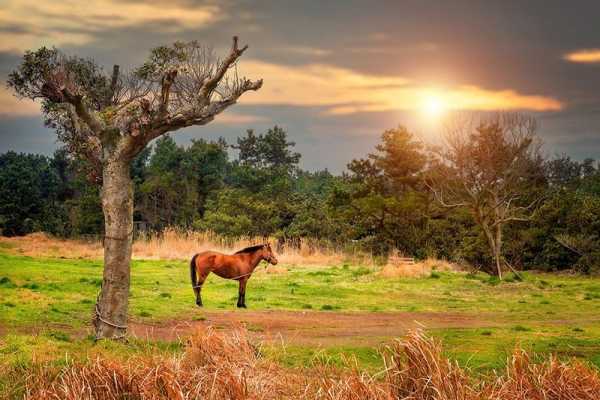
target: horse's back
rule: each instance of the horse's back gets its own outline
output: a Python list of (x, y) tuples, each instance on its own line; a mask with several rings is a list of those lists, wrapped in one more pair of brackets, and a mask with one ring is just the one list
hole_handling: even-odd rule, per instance
[(235, 255), (229, 255), (214, 251), (206, 251), (199, 253), (196, 257), (196, 267), (199, 271), (212, 272), (224, 278), (230, 278), (241, 274), (240, 269), (241, 269), (239, 257)]
[(224, 256), (225, 254), (215, 251), (204, 251), (197, 254), (196, 257), (204, 258), (212, 256)]
[(196, 256), (196, 264), (199, 266), (206, 266), (213, 265), (215, 262), (217, 260), (224, 256), (224, 254), (214, 251), (203, 251), (205, 252), (198, 253)]
[(232, 265), (236, 264), (236, 258), (233, 256), (225, 254), (215, 251), (206, 251), (199, 253), (196, 257), (196, 265), (201, 268), (203, 267), (211, 269), (224, 267), (228, 267)]

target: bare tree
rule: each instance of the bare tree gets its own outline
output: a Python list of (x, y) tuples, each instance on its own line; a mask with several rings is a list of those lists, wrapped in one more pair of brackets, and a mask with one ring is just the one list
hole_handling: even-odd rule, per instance
[(501, 279), (503, 265), (510, 266), (502, 255), (503, 235), (503, 227), (510, 222), (519, 221), (528, 221), (540, 197), (533, 189), (537, 180), (543, 175), (543, 159), (540, 152), (540, 144), (536, 137), (536, 122), (533, 118), (513, 113), (497, 113), (485, 116), (478, 120), (472, 115), (460, 115), (451, 120), (444, 133), (445, 146), (435, 152), (437, 164), (429, 178), (428, 184), (434, 195), (443, 207), (467, 207), (484, 233), (494, 260), (495, 271)]
[(133, 189), (129, 170), (132, 159), (154, 139), (166, 133), (194, 125), (204, 125), (212, 121), (216, 115), (237, 102), (241, 95), (250, 90), (255, 91), (261, 88), (262, 80), (253, 81), (238, 77), (235, 65), (248, 46), (239, 47), (235, 36), (229, 54), (223, 59), (216, 58), (212, 50), (194, 41), (155, 48), (142, 66), (128, 73), (121, 73), (119, 66), (114, 66), (111, 75), (106, 75), (94, 61), (67, 56), (55, 49), (42, 48), (34, 52), (26, 52), (20, 66), (9, 77), (8, 85), (16, 91), (17, 96), (41, 100), (47, 126), (55, 128), (59, 138), (72, 154), (88, 160), (91, 166), (91, 177), (102, 186), (101, 196), (105, 222), (103, 285), (97, 302), (94, 323), (97, 338), (119, 338), (126, 334), (133, 227)]

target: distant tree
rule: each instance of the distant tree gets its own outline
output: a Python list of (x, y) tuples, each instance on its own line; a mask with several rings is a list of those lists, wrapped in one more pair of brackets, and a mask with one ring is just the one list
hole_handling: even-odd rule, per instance
[(240, 237), (244, 236), (267, 237), (276, 233), (281, 225), (280, 216), (282, 205), (262, 196), (258, 193), (253, 193), (243, 189), (227, 188), (216, 193), (216, 195), (208, 201), (207, 208), (204, 218), (197, 223), (197, 228), (210, 230), (225, 236)]
[(294, 172), (302, 155), (292, 150), (296, 143), (288, 141), (286, 131), (277, 125), (267, 130), (266, 134), (255, 135), (252, 129), (247, 130), (246, 135), (237, 139), (237, 145), (231, 146), (239, 151), (238, 159), (240, 164), (257, 168), (283, 169), (287, 172)]
[(253, 129), (247, 129), (245, 136), (237, 138), (237, 145), (232, 145), (231, 147), (239, 151), (238, 156), (239, 163), (242, 165), (257, 168), (261, 167), (263, 159), (260, 153), (259, 142), (260, 138), (255, 134)]
[(426, 192), (420, 190), (422, 175), (427, 164), (427, 156), (421, 143), (405, 128), (402, 126), (382, 132), (381, 141), (367, 158), (353, 160), (349, 163), (346, 185), (338, 185), (330, 198), (330, 203), (334, 208), (342, 221), (346, 221), (353, 239), (359, 240), (376, 253), (386, 253), (394, 247), (408, 254), (422, 253), (422, 246), (428, 218), (427, 211), (430, 202)]
[(546, 162), (545, 169), (546, 167), (546, 175), (550, 185), (560, 188), (566, 188), (570, 186), (577, 185), (584, 172), (583, 170), (584, 166), (583, 163), (573, 160), (567, 155), (563, 155)]
[(206, 209), (206, 202), (210, 194), (223, 188), (230, 164), (227, 151), (227, 143), (221, 138), (216, 141), (208, 141), (201, 139), (197, 140), (193, 140), (192, 145), (187, 149), (183, 166), (191, 184), (194, 186), (197, 194), (197, 214), (202, 217)]
[(10, 74), (8, 84), (21, 97), (42, 100), (42, 108), (47, 126), (54, 128), (69, 152), (87, 160), (92, 167), (90, 176), (102, 185), (102, 204), (105, 220), (104, 257), (104, 280), (96, 308), (95, 329), (97, 338), (119, 338), (126, 333), (133, 224), (133, 187), (130, 171), (132, 161), (151, 141), (167, 133), (191, 126), (208, 124), (218, 114), (237, 102), (241, 95), (250, 90), (258, 90), (262, 85), (262, 80), (252, 81), (229, 72), (248, 46), (238, 47), (238, 39), (234, 36), (232, 49), (224, 59), (216, 59), (212, 51), (195, 42), (184, 43), (178, 42), (171, 46), (163, 46), (153, 49), (147, 61), (140, 67), (127, 74), (121, 73), (118, 66), (114, 67), (111, 75), (107, 76), (95, 62), (77, 57), (67, 57), (55, 49), (42, 48), (33, 52), (26, 52), (19, 68)]
[(51, 168), (49, 160), (45, 156), (20, 154), (13, 152), (8, 152), (0, 156), (0, 228), (3, 234), (8, 236), (21, 235), (42, 229), (53, 230), (49, 224), (48, 218), (53, 216), (49, 209), (58, 195), (59, 183), (58, 177)]
[(458, 117), (449, 124), (445, 133), (446, 146), (436, 152), (439, 164), (433, 169), (429, 178), (430, 187), (440, 204), (446, 207), (464, 206), (468, 208), (487, 239), (494, 262), (496, 275), (502, 277), (503, 264), (509, 265), (503, 257), (503, 229), (506, 224), (516, 221), (529, 221), (535, 206), (542, 197), (535, 190), (543, 176), (543, 162), (536, 137), (536, 124), (534, 119), (519, 114), (499, 113), (482, 119), (478, 124), (470, 117)]
[(197, 215), (197, 199), (196, 182), (192, 178), (188, 168), (185, 164), (186, 156), (186, 150), (182, 147), (178, 146), (170, 136), (166, 135), (156, 140), (153, 151), (146, 169), (144, 179), (139, 186), (139, 195), (136, 207), (143, 221), (147, 221), (153, 229), (160, 230), (168, 226), (174, 226), (189, 227)]

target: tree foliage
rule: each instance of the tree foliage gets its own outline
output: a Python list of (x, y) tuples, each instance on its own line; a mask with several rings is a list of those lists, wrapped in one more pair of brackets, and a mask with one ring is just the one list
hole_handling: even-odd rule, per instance
[[(436, 200), (429, 186), (442, 176), (454, 179), (446, 185), (462, 183), (449, 163), (440, 163), (440, 149), (432, 152), (403, 127), (384, 131), (378, 145), (362, 159), (352, 160), (344, 174), (336, 176), (326, 171), (307, 172), (299, 167), (300, 158), (285, 130), (275, 127), (262, 133), (244, 133), (234, 144), (235, 155), (229, 152), (230, 146), (222, 139), (216, 141), (196, 140), (185, 148), (166, 135), (133, 160), (130, 172), (136, 186), (135, 219), (156, 230), (171, 226), (213, 231), (231, 238), (250, 235), (277, 237), (281, 242), (296, 243), (299, 238), (317, 238), (339, 247), (357, 248), (383, 255), (394, 249), (416, 257), (436, 256), (469, 263), (486, 268), (495, 267), (494, 255), (484, 230), (474, 217), (472, 206), (459, 204), (449, 209)], [(520, 165), (518, 184), (511, 188), (514, 206), (526, 207), (536, 199), (535, 208), (516, 210), (518, 218), (527, 217), (527, 221), (502, 226), (503, 257), (515, 267), (554, 270), (572, 268), (591, 273), (600, 271), (600, 237), (600, 170), (592, 160), (575, 161), (564, 155), (543, 162), (533, 150)], [(59, 151), (51, 158), (10, 153), (0, 156), (3, 167), (0, 172), (0, 221), (4, 234), (13, 235), (39, 230), (67, 236), (102, 232), (102, 215), (98, 188), (87, 181), (80, 160)], [(497, 127), (485, 125), (471, 132), (468, 154), (473, 155), (472, 168), (494, 167), (478, 177), (508, 172), (506, 150), (496, 142), (499, 138)], [(444, 203), (461, 200), (443, 192)], [(507, 183), (488, 178), (492, 184)], [(493, 204), (485, 196), (484, 205)]]

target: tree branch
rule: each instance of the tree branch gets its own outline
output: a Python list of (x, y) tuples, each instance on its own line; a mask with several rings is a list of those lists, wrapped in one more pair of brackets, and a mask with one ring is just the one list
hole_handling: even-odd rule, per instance
[(434, 197), (438, 202), (441, 205), (446, 208), (453, 208), (470, 205), (466, 202), (451, 204), (446, 203), (443, 198), (443, 193), (440, 189), (439, 193), (430, 185), (426, 182), (425, 181), (425, 186), (433, 193)]
[(148, 126), (141, 128), (146, 131), (145, 137), (146, 143), (168, 132), (195, 125), (199, 126), (204, 125), (214, 120), (215, 116), (219, 114), (228, 107), (236, 103), (238, 98), (244, 93), (248, 91), (255, 91), (260, 89), (263, 83), (262, 79), (255, 81), (245, 79), (239, 87), (228, 97), (222, 100), (213, 102), (199, 111), (194, 109), (188, 112), (181, 113), (173, 117), (166, 117), (157, 121), (156, 120)]
[(232, 47), (229, 54), (219, 65), (215, 73), (211, 78), (206, 80), (200, 90), (200, 98), (208, 103), (210, 96), (230, 67), (234, 65), (237, 60), (249, 46), (246, 45), (241, 48), (238, 48), (238, 37), (234, 35)]
[(103, 125), (97, 117), (91, 113), (89, 111), (85, 104), (81, 95), (74, 95), (68, 91), (65, 87), (61, 91), (66, 101), (74, 106), (77, 114), (80, 119), (84, 121), (93, 132), (99, 135), (103, 129)]
[(178, 72), (176, 69), (168, 71), (162, 78), (161, 83), (161, 95), (159, 109), (158, 117), (160, 118), (164, 117), (168, 114), (168, 110), (170, 91), (172, 85)]
[(115, 94), (117, 89), (117, 85), (119, 81), (119, 65), (114, 65), (113, 67), (113, 71), (111, 79), (111, 83), (110, 87), (109, 92), (106, 99), (105, 105), (108, 106), (112, 105), (114, 100)]

